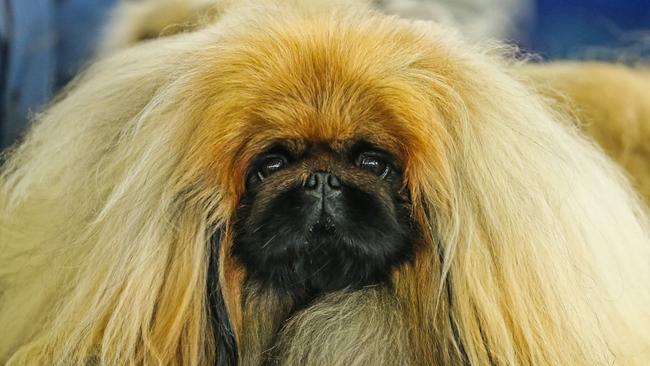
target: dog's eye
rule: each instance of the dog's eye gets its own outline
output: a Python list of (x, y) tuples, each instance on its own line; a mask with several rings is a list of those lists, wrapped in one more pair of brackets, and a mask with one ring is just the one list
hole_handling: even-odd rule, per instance
[(257, 175), (261, 181), (262, 180), (275, 173), (285, 168), (287, 164), (287, 160), (283, 156), (277, 155), (267, 156), (260, 164), (257, 173)]
[(383, 179), (387, 176), (390, 171), (390, 164), (385, 160), (379, 156), (373, 153), (363, 153), (359, 155), (357, 161), (357, 165), (361, 168), (366, 170), (378, 176)]

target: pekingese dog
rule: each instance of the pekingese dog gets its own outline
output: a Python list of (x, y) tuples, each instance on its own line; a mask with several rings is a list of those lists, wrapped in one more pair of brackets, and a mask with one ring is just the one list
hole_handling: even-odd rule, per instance
[(0, 179), (0, 361), (12, 365), (475, 365), (645, 365), (650, 358), (650, 228), (647, 209), (620, 168), (581, 132), (557, 95), (540, 87), (548, 78), (513, 62), (501, 49), (472, 44), (445, 27), (386, 16), (357, 1), (286, 1), (225, 2), (210, 25), (114, 51), (91, 67), (41, 115), (24, 141), (9, 154)]

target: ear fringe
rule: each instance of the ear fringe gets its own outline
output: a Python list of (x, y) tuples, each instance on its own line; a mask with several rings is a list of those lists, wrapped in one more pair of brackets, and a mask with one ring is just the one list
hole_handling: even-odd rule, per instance
[(91, 68), (61, 102), (50, 108), (7, 162), (1, 178), (0, 200), (3, 205), (0, 230), (2, 241), (0, 277), (3, 289), (0, 321), (3, 325), (3, 338), (0, 342), (0, 361), (12, 354), (9, 365), (36, 364), (66, 365), (97, 362), (103, 365), (120, 365), (149, 363), (195, 365), (210, 363), (213, 358), (207, 301), (205, 290), (209, 257), (209, 229), (223, 222), (219, 191), (202, 189), (197, 173), (182, 166), (192, 123), (184, 120), (187, 106), (177, 96), (186, 93), (186, 80), (177, 74), (189, 63), (181, 61), (197, 42), (186, 39), (120, 53)]
[[(466, 78), (451, 79), (441, 75), (431, 76), (430, 80), (445, 80), (446, 86), (432, 85), (436, 98), (452, 89), (460, 98), (448, 94), (444, 120), (450, 133), (444, 154), (452, 169), (448, 177), (450, 197), (447, 205), (433, 200), (425, 203), (432, 215), (425, 220), (424, 227), (435, 227), (433, 238), (439, 238), (444, 254), (442, 266), (432, 248), (420, 255), (414, 267), (397, 275), (396, 283), (405, 304), (412, 304), (411, 326), (416, 340), (426, 345), (420, 349), (423, 364), (442, 359), (453, 364), (465, 356), (470, 364), (590, 365), (617, 362), (624, 364), (641, 364), (649, 358), (650, 331), (638, 324), (650, 324), (649, 295), (646, 284), (650, 275), (650, 229), (645, 209), (621, 172), (604, 154), (584, 138), (560, 115), (550, 112), (532, 93), (498, 68), (499, 61), (491, 58), (465, 58), (460, 55), (458, 68), (472, 74)], [(440, 178), (419, 176), (431, 182), (413, 181), (414, 187), (433, 187)], [(438, 346), (457, 354), (432, 354), (429, 350)], [(440, 292), (441, 283), (450, 285), (450, 299)], [(440, 299), (443, 306), (434, 307), (431, 299)], [(448, 345), (430, 345), (431, 339), (436, 339)], [(436, 193), (422, 192), (423, 197), (440, 197)], [(433, 310), (450, 313), (448, 320)], [(431, 334), (433, 329), (439, 329), (440, 334)]]

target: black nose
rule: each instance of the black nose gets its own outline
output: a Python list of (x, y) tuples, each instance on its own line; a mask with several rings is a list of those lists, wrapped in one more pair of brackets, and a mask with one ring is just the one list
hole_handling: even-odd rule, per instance
[(336, 176), (326, 172), (313, 172), (310, 176), (305, 183), (305, 189), (317, 195), (322, 195), (326, 197), (339, 192), (341, 187), (341, 182)]

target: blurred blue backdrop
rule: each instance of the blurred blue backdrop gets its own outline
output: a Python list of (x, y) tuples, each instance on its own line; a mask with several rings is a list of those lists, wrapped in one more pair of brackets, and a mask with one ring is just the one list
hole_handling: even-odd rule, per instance
[(32, 114), (38, 111), (52, 98), (53, 94), (71, 78), (91, 55), (102, 28), (107, 13), (116, 0), (0, 0), (0, 149), (8, 146), (14, 142), (25, 129)]
[(532, 12), (532, 22), (519, 37), (519, 42), (527, 49), (540, 54), (545, 58), (597, 59), (633, 61), (639, 57), (650, 57), (650, 0), (536, 0)]
[[(91, 56), (108, 12), (117, 0), (0, 0), (0, 148), (10, 145), (17, 139), (27, 126), (30, 114), (42, 108), (59, 88), (67, 82)], [(650, 0), (534, 0), (530, 19), (522, 26), (520, 34), (513, 35), (512, 40), (521, 45), (523, 49), (537, 53), (546, 59), (564, 58), (613, 60), (631, 62), (650, 57)]]

